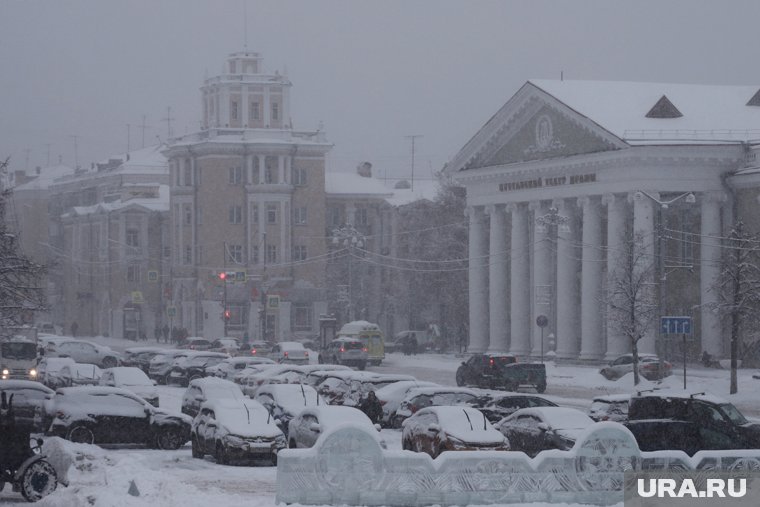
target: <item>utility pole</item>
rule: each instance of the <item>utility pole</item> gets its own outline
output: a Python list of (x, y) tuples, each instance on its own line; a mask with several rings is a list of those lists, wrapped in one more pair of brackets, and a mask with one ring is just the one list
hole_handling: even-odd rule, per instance
[(267, 252), (267, 238), (266, 231), (262, 232), (263, 246), (262, 254), (263, 268), (261, 279), (261, 306), (260, 313), (261, 323), (260, 321), (261, 329), (261, 340), (267, 342), (266, 330), (267, 312), (267, 288), (266, 274)]
[(25, 172), (28, 171), (29, 165), (29, 156), (30, 150), (31, 149), (27, 148), (24, 150), (25, 154)]
[(412, 156), (411, 161), (411, 190), (414, 191), (414, 179), (415, 157), (415, 142), (416, 138), (424, 137), (421, 135), (407, 135), (406, 138), (411, 139)]
[(148, 128), (146, 124), (146, 115), (142, 115), (142, 121), (140, 126), (142, 133), (142, 148), (145, 148), (145, 130)]
[(51, 144), (50, 143), (46, 143), (45, 145), (46, 147), (47, 163), (46, 167), (50, 167), (50, 148)]
[(167, 117), (162, 119), (161, 121), (166, 121), (167, 123), (167, 140), (172, 137), (171, 121), (175, 119), (171, 115), (171, 106), (167, 106)]
[(76, 135), (71, 135), (69, 136), (73, 138), (74, 146), (74, 166), (75, 172), (78, 168), (78, 151), (77, 142), (78, 136)]
[(130, 151), (130, 130), (131, 126), (128, 122), (126, 125), (127, 129), (127, 146), (126, 153), (128, 154)]

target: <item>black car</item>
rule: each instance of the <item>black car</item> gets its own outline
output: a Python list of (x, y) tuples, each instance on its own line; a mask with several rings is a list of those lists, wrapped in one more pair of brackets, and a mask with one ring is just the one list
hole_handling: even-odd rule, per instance
[(690, 455), (702, 450), (748, 449), (760, 449), (760, 424), (749, 422), (734, 405), (723, 399), (703, 393), (698, 393), (689, 395), (682, 392), (653, 391), (640, 393), (630, 399), (627, 426), (636, 438), (639, 448), (643, 451), (670, 450), (681, 450)]
[(197, 352), (192, 352), (185, 357), (175, 360), (169, 374), (166, 378), (168, 384), (177, 384), (183, 386), (187, 386), (192, 380), (209, 376), (211, 375), (206, 372), (206, 368), (216, 365), (231, 356), (225, 353), (205, 351)]
[(134, 347), (125, 349), (124, 354), (124, 358), (122, 362), (122, 366), (130, 366), (137, 367), (144, 371), (147, 375), (149, 371), (150, 360), (160, 353), (166, 352), (164, 349), (153, 347)]
[(533, 386), (540, 394), (546, 390), (546, 374), (545, 365), (536, 363), (520, 363), (516, 356), (507, 354), (472, 354), (467, 361), (462, 362), (456, 373), (456, 382), (458, 386), (472, 386), (481, 388), (494, 389), (502, 388), (509, 391), (515, 391), (521, 386)]
[(64, 438), (73, 442), (93, 444), (144, 444), (152, 448), (167, 449), (177, 449), (190, 439), (192, 419), (186, 415), (168, 412), (154, 407), (133, 393), (121, 388), (97, 386), (66, 388), (58, 389), (51, 403), (51, 411), (55, 416), (48, 431), (50, 435)]
[(5, 392), (7, 397), (13, 396), (13, 402), (15, 421), (17, 425), (27, 428), (33, 432), (43, 432), (49, 422), (46, 409), (46, 401), (52, 399), (55, 393), (53, 390), (38, 382), (25, 380), (0, 380), (0, 392)]
[(557, 407), (557, 404), (544, 398), (537, 396), (525, 394), (506, 394), (504, 395), (486, 395), (480, 396), (468, 404), (482, 412), (490, 422), (495, 423), (510, 415), (519, 409), (537, 407)]
[(540, 451), (553, 449), (566, 450), (573, 449), (576, 440), (595, 422), (585, 414), (577, 409), (562, 407), (538, 407), (518, 410), (494, 426), (509, 440), (512, 451), (521, 451), (531, 457), (536, 456)]

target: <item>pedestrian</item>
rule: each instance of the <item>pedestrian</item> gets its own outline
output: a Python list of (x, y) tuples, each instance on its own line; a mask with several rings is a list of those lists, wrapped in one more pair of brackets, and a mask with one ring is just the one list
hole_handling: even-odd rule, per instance
[(360, 401), (358, 408), (367, 415), (373, 424), (378, 424), (381, 422), (383, 414), (382, 405), (376, 396), (374, 391), (369, 391), (366, 397)]
[(162, 333), (160, 325), (157, 323), (154, 329), (154, 336), (156, 343), (160, 343), (161, 331)]
[(418, 344), (415, 333), (412, 333), (410, 340), (410, 348), (411, 354), (416, 355), (418, 351)]
[(77, 322), (75, 321), (73, 322), (72, 323), (70, 328), (71, 330), (71, 335), (74, 337), (78, 336), (77, 335), (78, 330), (79, 326)]
[(165, 343), (168, 343), (169, 341), (169, 334), (170, 330), (168, 324), (164, 324), (162, 331), (163, 338)]

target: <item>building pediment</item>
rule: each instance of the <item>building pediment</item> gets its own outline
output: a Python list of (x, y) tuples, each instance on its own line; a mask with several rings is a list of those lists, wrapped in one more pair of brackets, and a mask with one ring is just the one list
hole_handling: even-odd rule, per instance
[(534, 85), (528, 81), (460, 151), (448, 166), (446, 171), (453, 172), (553, 158), (615, 150), (627, 147), (625, 142), (589, 119)]

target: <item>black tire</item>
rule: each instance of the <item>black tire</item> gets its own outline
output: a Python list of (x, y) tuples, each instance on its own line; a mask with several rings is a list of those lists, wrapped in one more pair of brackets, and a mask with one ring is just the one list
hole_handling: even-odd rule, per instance
[(364, 362), (360, 362), (358, 365), (358, 369), (364, 371), (366, 367), (366, 363)]
[(544, 393), (546, 389), (547, 386), (546, 383), (541, 383), (536, 386), (536, 391), (540, 394)]
[(160, 428), (156, 435), (156, 448), (164, 450), (175, 450), (180, 448), (184, 443), (178, 428), (172, 427)]
[(108, 356), (103, 359), (102, 363), (104, 368), (110, 368), (115, 367), (118, 365), (118, 361), (115, 357), (111, 356)]
[(457, 369), (456, 376), (456, 380), (457, 386), (461, 387), (465, 385), (465, 381), (463, 371), (462, 373), (461, 369)]
[(5, 482), (4, 481), (0, 481), (0, 492), (2, 492), (4, 488), (5, 484)]
[(402, 440), (402, 449), (405, 450), (415, 451), (415, 450), (412, 446), (406, 439)]
[(165, 376), (164, 380), (164, 384), (168, 386), (172, 385), (172, 383), (170, 373), (167, 373)]
[(66, 439), (72, 442), (77, 443), (94, 444), (94, 435), (92, 431), (86, 426), (82, 424), (74, 424), (69, 430), (66, 435)]
[(191, 442), (191, 453), (193, 458), (201, 459), (204, 457), (204, 453), (201, 450), (196, 437), (192, 437)]
[(57, 475), (55, 470), (52, 465), (43, 459), (33, 462), (24, 472), (19, 483), (22, 496), (29, 502), (35, 502), (48, 495), (56, 489), (57, 483)]
[(214, 456), (218, 464), (227, 465), (229, 464), (229, 458), (225, 449), (221, 442), (216, 443), (215, 455)]
[(273, 453), (271, 460), (272, 466), (277, 466), (277, 453)]

